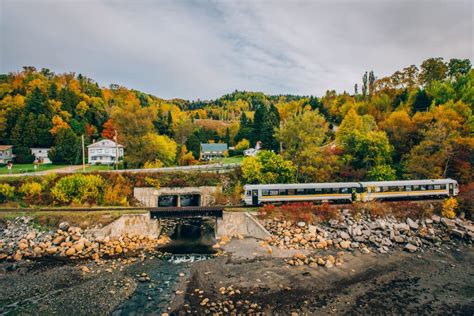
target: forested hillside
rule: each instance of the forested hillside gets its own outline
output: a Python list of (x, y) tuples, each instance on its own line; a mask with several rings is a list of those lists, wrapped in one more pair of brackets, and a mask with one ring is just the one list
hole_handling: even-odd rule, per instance
[(113, 138), (116, 129), (119, 142), (125, 146), (125, 167), (149, 167), (194, 164), (199, 156), (199, 142), (225, 142), (237, 148), (230, 154), (236, 154), (260, 141), (265, 149), (271, 149), (281, 155), (245, 159), (243, 167), (244, 177), (248, 182), (271, 182), (283, 167), (289, 170), (287, 181), (337, 181), (342, 180), (452, 177), (464, 183), (472, 182), (474, 154), (474, 122), (472, 113), (474, 108), (474, 73), (469, 60), (430, 58), (419, 66), (411, 65), (387, 77), (379, 78), (372, 72), (362, 74), (362, 82), (355, 84), (353, 92), (327, 91), (324, 96), (295, 96), (291, 95), (271, 96), (262, 93), (237, 91), (211, 101), (164, 100), (149, 94), (116, 85), (101, 87), (91, 79), (74, 73), (56, 74), (48, 70), (25, 66), (22, 72), (0, 75), (0, 144), (13, 145), (17, 163), (32, 162), (29, 147), (52, 147), (50, 155), (55, 164), (73, 164), (81, 162), (80, 135), (85, 135), (86, 144), (104, 138)]

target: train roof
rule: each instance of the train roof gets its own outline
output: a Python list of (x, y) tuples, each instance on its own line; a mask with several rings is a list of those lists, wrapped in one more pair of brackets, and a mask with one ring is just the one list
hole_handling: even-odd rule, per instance
[(243, 187), (246, 189), (294, 189), (315, 188), (333, 188), (356, 187), (360, 187), (360, 184), (356, 182), (339, 182), (337, 183), (303, 183), (281, 184), (248, 184)]
[(451, 179), (427, 179), (423, 180), (410, 180), (388, 181), (379, 181), (365, 182), (361, 182), (362, 186), (366, 187), (369, 186), (390, 186), (411, 185), (420, 185), (439, 184), (456, 183), (456, 181)]

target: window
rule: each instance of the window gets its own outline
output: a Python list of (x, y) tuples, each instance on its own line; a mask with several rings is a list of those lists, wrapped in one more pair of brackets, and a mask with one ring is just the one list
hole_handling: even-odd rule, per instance
[(344, 194), (349, 193), (349, 188), (341, 188), (341, 193), (346, 193)]
[(288, 189), (287, 191), (287, 195), (295, 195), (295, 189)]
[(279, 195), (279, 190), (269, 190), (269, 195), (271, 196), (275, 196)]
[(315, 189), (304, 189), (304, 194), (309, 194), (307, 195), (315, 194)]
[(262, 196), (268, 196), (269, 194), (269, 190), (262, 190)]
[(436, 190), (440, 190), (441, 188), (441, 186), (439, 185), (434, 185), (434, 189)]
[(446, 189), (446, 185), (440, 185), (440, 187), (443, 191), (444, 190)]
[(427, 190), (433, 190), (434, 188), (434, 186), (432, 185), (428, 185), (427, 188)]
[(287, 195), (287, 190), (283, 189), (279, 189), (279, 195)]
[(374, 192), (381, 192), (381, 188), (379, 187), (375, 187), (374, 190), (375, 188)]
[(418, 185), (413, 185), (412, 187), (412, 191), (419, 191), (420, 190), (420, 186)]
[(421, 185), (420, 188), (421, 191), (426, 191), (426, 185)]
[(304, 195), (305, 194), (305, 190), (303, 189), (297, 189), (296, 192), (297, 195)]

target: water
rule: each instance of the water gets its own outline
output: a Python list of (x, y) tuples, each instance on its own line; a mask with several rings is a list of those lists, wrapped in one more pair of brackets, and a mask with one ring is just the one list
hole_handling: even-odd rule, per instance
[(173, 223), (170, 235), (171, 242), (157, 250), (170, 254), (161, 258), (148, 259), (142, 264), (131, 266), (127, 274), (135, 278), (142, 273), (146, 273), (150, 277), (151, 281), (147, 282), (138, 282), (137, 287), (131, 297), (121, 304), (112, 315), (145, 315), (154, 314), (158, 315), (166, 311), (174, 296), (174, 291), (180, 272), (189, 275), (192, 264), (196, 262), (209, 259), (215, 251), (212, 247), (215, 241), (214, 225), (212, 220), (200, 219), (182, 219)]

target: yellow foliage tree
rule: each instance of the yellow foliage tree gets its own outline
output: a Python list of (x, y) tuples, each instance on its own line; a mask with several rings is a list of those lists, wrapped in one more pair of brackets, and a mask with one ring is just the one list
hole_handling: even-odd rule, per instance
[(59, 130), (64, 128), (66, 129), (70, 128), (69, 124), (63, 120), (60, 116), (56, 115), (52, 117), (52, 124), (53, 126), (51, 130), (50, 131), (52, 135), (56, 135), (59, 131)]
[(457, 201), (454, 197), (447, 198), (449, 199), (444, 200), (442, 207), (442, 216), (449, 218), (454, 218), (456, 215), (456, 210), (458, 206), (458, 202)]

